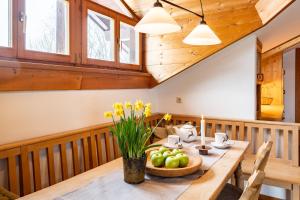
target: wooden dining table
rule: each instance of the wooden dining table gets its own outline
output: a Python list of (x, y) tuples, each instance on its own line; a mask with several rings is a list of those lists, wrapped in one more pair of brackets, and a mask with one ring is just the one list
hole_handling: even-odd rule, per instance
[[(239, 168), (240, 164), (249, 145), (249, 143), (245, 141), (234, 141), (234, 143), (223, 156), (212, 165), (201, 177), (197, 179), (192, 181), (191, 185), (180, 195), (178, 199), (182, 200), (193, 199), (205, 200), (216, 199), (218, 195), (221, 191), (230, 178), (234, 176)], [(28, 195), (19, 199), (24, 200), (52, 200), (65, 194), (78, 189), (89, 183), (96, 178), (104, 176), (114, 171), (122, 168), (122, 157), (112, 161), (64, 181)]]

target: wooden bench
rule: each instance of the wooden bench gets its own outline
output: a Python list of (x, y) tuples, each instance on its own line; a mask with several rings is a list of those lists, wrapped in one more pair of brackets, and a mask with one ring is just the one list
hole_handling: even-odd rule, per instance
[[(20, 196), (26, 195), (62, 181), (113, 160), (121, 156), (119, 150), (116, 139), (110, 132), (109, 128), (114, 124), (106, 123), (98, 125), (80, 129), (27, 140), (4, 145), (0, 145), (0, 166), (5, 166), (1, 169), (6, 169), (6, 171), (1, 173), (5, 175), (1, 181), (5, 182), (3, 186), (8, 190)], [(155, 125), (158, 121), (158, 116), (154, 116), (147, 119), (151, 125)]]
[[(214, 137), (215, 132), (226, 132), (231, 140), (246, 140), (250, 142), (250, 146), (241, 167), (246, 179), (252, 172), (255, 159), (255, 154), (258, 148), (264, 141), (269, 140), (273, 141), (273, 145), (268, 163), (265, 170), (266, 176), (265, 184), (279, 187), (290, 190), (292, 195), (292, 199), (296, 200), (300, 199), (300, 178), (299, 155), (299, 124), (291, 123), (274, 122), (264, 121), (245, 121), (222, 119), (206, 119), (206, 136)], [(173, 115), (172, 123), (176, 125), (190, 121), (195, 125), (200, 125), (200, 116)]]
[[(34, 192), (46, 187), (103, 164), (119, 157), (120, 153), (115, 139), (111, 134), (108, 128), (112, 126), (111, 122), (81, 129), (28, 140), (0, 146), (0, 161), (5, 162), (7, 172), (5, 173), (7, 182), (4, 186), (9, 190), (21, 196)], [(227, 133), (232, 140), (247, 140), (251, 144), (244, 162), (242, 164), (242, 170), (246, 176), (250, 174), (253, 166), (254, 158), (257, 149), (264, 141), (269, 139), (273, 141), (273, 147), (271, 151), (271, 157), (266, 168), (266, 180), (264, 184), (278, 186), (292, 191), (292, 195), (295, 200), (300, 198), (299, 190), (300, 180), (299, 155), (299, 124), (261, 121), (250, 121), (208, 118), (206, 121), (206, 136), (214, 137), (215, 132), (221, 131)], [(200, 131), (200, 116), (174, 115), (170, 123), (177, 125), (188, 122), (192, 122)], [(151, 126), (155, 126), (164, 114), (155, 114), (147, 119)]]

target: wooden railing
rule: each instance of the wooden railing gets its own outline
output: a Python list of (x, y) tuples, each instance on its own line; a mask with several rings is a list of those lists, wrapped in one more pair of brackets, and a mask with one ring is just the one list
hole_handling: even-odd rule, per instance
[[(4, 186), (9, 190), (22, 196), (39, 190), (103, 164), (119, 157), (120, 153), (115, 139), (108, 129), (113, 125), (111, 123), (107, 123), (96, 126), (61, 133), (0, 146), (0, 162), (4, 163), (4, 169), (6, 169), (4, 180), (6, 180)], [(213, 137), (215, 133), (219, 131), (226, 132), (232, 140), (246, 140), (250, 142), (249, 152), (254, 154), (262, 142), (269, 139), (273, 141), (275, 148), (272, 148), (272, 157), (283, 161), (295, 166), (299, 166), (299, 124), (262, 121), (251, 121), (220, 119), (206, 118), (206, 124), (207, 136)], [(173, 124), (179, 124), (191, 122), (196, 126), (199, 132), (200, 120), (199, 116), (178, 115), (174, 114), (170, 123)], [(147, 120), (152, 126), (156, 125), (163, 115), (161, 114), (155, 114)]]

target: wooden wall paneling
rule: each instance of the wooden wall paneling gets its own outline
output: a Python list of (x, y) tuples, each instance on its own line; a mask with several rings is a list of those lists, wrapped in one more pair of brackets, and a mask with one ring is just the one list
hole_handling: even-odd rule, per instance
[(297, 48), (296, 50), (295, 67), (295, 116), (295, 122), (300, 123), (300, 84), (299, 86), (300, 80), (300, 48)]
[(283, 52), (280, 52), (270, 57), (263, 59), (262, 60), (261, 67), (261, 71), (264, 75), (264, 80), (262, 83), (262, 97), (272, 97), (273, 99), (272, 105), (283, 105)]

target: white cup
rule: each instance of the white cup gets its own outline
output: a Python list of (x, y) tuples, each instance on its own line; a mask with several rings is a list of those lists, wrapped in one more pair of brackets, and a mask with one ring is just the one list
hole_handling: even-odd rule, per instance
[(229, 138), (228, 137), (226, 133), (217, 132), (219, 133), (215, 133), (215, 142), (218, 144), (222, 144), (227, 141), (228, 141)]
[(170, 146), (174, 146), (178, 145), (179, 142), (180, 144), (180, 137), (177, 135), (169, 135), (168, 138), (168, 143)]

